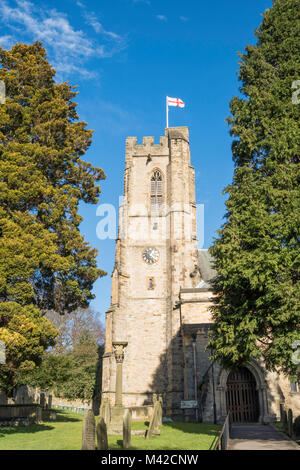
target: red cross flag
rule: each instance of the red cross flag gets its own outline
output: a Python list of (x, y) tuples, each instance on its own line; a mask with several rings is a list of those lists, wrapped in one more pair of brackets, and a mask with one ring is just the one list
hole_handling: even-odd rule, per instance
[(168, 106), (174, 106), (181, 107), (181, 108), (185, 107), (185, 104), (181, 99), (177, 98), (172, 98), (167, 96), (167, 102)]
[(169, 106), (173, 106), (183, 108), (185, 107), (185, 104), (181, 99), (177, 98), (172, 98), (167, 96), (166, 99), (166, 125), (167, 129), (169, 127), (168, 118), (168, 108)]

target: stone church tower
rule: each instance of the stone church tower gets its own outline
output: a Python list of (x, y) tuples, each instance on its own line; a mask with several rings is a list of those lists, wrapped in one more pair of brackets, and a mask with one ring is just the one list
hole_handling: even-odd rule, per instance
[[(210, 281), (215, 274), (211, 266), (211, 260), (207, 250), (198, 250), (196, 215), (194, 169), (191, 165), (188, 127), (167, 128), (159, 144), (154, 144), (154, 137), (143, 137), (143, 145), (137, 145), (137, 137), (127, 137), (126, 142), (126, 156), (124, 178), (124, 196), (119, 212), (119, 226), (112, 280), (111, 305), (106, 314), (106, 337), (103, 364), (102, 397), (108, 398), (111, 404), (120, 403), (120, 396), (115, 396), (116, 384), (116, 371), (123, 367), (123, 405), (127, 407), (138, 407), (152, 403), (153, 393), (163, 394), (164, 413), (176, 419), (200, 419), (207, 422), (224, 422), (229, 407), (238, 421), (253, 421), (267, 422), (279, 415), (279, 404), (285, 401), (293, 402), (287, 381), (273, 374), (267, 374), (262, 365), (253, 360), (246, 368), (234, 375), (209, 361), (209, 352), (205, 350), (212, 322), (210, 310), (212, 295)], [(181, 405), (181, 400), (196, 400), (200, 408), (184, 410)], [(235, 390), (246, 390), (247, 403), (238, 404)]]
[(200, 279), (196, 272), (193, 278), (189, 275), (194, 272), (198, 257), (198, 246), (196, 232), (196, 214), (194, 169), (191, 165), (188, 128), (184, 127), (166, 128), (166, 135), (160, 138), (160, 144), (154, 145), (154, 137), (143, 137), (143, 145), (137, 145), (136, 137), (127, 137), (126, 142), (126, 162), (124, 180), (124, 201), (120, 208), (119, 225), (119, 234), (116, 245), (116, 256), (112, 279), (112, 289), (111, 306), (106, 315), (106, 348), (103, 363), (103, 391), (113, 400), (115, 359), (112, 353), (112, 341), (127, 342), (123, 367), (123, 377), (124, 405), (144, 405), (150, 399), (152, 393), (165, 393), (167, 407), (171, 409), (174, 395), (179, 394), (181, 399), (181, 390), (182, 370), (178, 371), (176, 342), (180, 328), (180, 320), (176, 305), (181, 287), (194, 287)]

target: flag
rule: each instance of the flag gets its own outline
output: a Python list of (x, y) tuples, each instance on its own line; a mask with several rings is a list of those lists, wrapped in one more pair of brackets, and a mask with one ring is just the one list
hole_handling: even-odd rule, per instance
[(185, 103), (182, 100), (178, 98), (172, 98), (167, 96), (167, 105), (170, 106), (174, 106), (182, 108), (185, 107)]

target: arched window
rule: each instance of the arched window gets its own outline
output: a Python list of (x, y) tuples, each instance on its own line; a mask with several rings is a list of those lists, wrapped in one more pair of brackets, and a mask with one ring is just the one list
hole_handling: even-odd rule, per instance
[(162, 178), (161, 174), (159, 170), (155, 170), (151, 178), (151, 210), (153, 211), (159, 211), (162, 205)]

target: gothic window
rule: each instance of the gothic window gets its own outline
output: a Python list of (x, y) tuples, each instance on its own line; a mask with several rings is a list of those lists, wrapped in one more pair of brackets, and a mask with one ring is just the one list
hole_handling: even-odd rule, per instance
[(155, 170), (151, 178), (151, 211), (157, 211), (161, 209), (162, 203), (162, 176), (159, 170)]

